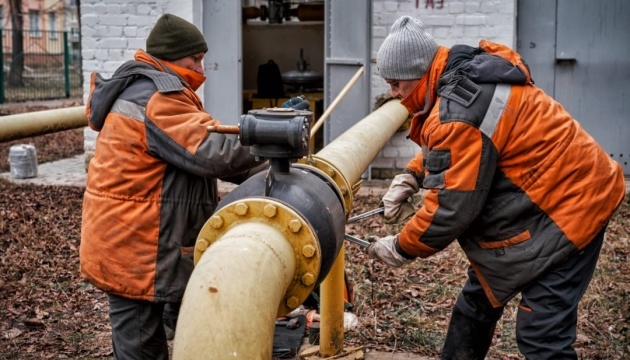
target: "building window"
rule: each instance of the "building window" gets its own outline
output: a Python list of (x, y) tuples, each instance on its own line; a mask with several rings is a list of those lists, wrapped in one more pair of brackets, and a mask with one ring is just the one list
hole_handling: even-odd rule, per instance
[(56, 39), (58, 38), (57, 25), (57, 21), (56, 13), (54, 12), (49, 12), (48, 15), (49, 30), (48, 37), (51, 39)]
[(5, 27), (5, 26), (4, 5), (0, 5), (0, 29), (4, 29)]
[(29, 32), (31, 37), (41, 37), (40, 19), (40, 15), (39, 11), (35, 10), (29, 10), (29, 20), (30, 30)]
[(73, 42), (78, 42), (79, 40), (79, 29), (75, 27), (73, 27), (70, 29), (69, 40)]

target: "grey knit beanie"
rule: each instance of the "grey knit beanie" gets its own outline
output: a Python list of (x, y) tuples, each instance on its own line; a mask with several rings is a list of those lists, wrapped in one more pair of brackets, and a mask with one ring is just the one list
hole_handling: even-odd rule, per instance
[(396, 20), (392, 26), (389, 34), (384, 41), (377, 54), (377, 67), (383, 79), (401, 80), (421, 79), (430, 66), (439, 46), (435, 41), (431, 35), (425, 32), (422, 22), (409, 16), (403, 16)]
[(171, 14), (165, 14), (160, 17), (151, 31), (146, 41), (146, 52), (159, 59), (170, 61), (176, 60), (201, 52), (207, 52), (208, 48), (205, 40), (201, 32), (196, 26), (182, 18)]

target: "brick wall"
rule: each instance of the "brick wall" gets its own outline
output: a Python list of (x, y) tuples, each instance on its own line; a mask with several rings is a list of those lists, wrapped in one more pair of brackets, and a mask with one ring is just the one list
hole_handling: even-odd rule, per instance
[[(84, 84), (84, 100), (87, 100), (89, 88), (90, 74), (95, 71), (107, 78), (111, 77), (115, 70), (126, 61), (133, 59), (133, 55), (137, 49), (144, 49), (147, 36), (158, 18), (166, 12), (172, 13), (198, 24), (201, 16), (193, 15), (193, 9), (194, 1), (155, 0), (151, 1), (139, 0), (110, 0), (106, 1), (98, 0), (81, 0), (81, 19), (82, 49)], [(84, 146), (87, 159), (92, 156), (95, 145), (96, 133), (87, 127), (84, 132), (85, 138)]]
[[(389, 92), (389, 87), (378, 74), (375, 64), (376, 54), (394, 21), (402, 15), (409, 15), (423, 21), (426, 31), (433, 35), (438, 44), (448, 47), (457, 44), (478, 45), (479, 40), (486, 39), (507, 45), (514, 48), (516, 39), (516, 0), (419, 0), (417, 9), (415, 0), (373, 0), (373, 10), (372, 75), (371, 80), (373, 97)], [(389, 178), (400, 172), (411, 158), (420, 150), (418, 146), (405, 138), (407, 131), (401, 131), (394, 136), (372, 164), (372, 176), (378, 178)]]
[[(90, 72), (97, 71), (107, 78), (124, 62), (132, 58), (136, 49), (145, 47), (145, 42), (151, 28), (159, 16), (165, 12), (171, 12), (199, 25), (201, 21), (200, 0), (156, 0), (152, 1), (140, 0), (110, 0), (106, 2), (99, 0), (82, 0), (81, 5), (81, 19), (82, 47), (85, 99), (89, 88)], [(373, 0), (373, 46), (372, 62), (375, 63), (376, 53), (388, 33), (392, 23), (401, 15), (410, 15), (420, 19), (424, 22), (427, 31), (432, 34), (439, 44), (449, 47), (455, 44), (477, 45), (481, 37), (514, 47), (516, 28), (516, 0), (419, 0), (417, 8), (415, 0)], [(398, 132), (372, 163), (372, 176), (377, 178), (390, 177), (400, 171), (419, 149), (415, 144), (405, 138), (407, 132)], [(373, 66), (371, 75), (372, 93), (375, 98), (390, 90)], [(95, 133), (86, 127), (85, 136), (85, 149), (88, 156), (94, 151)]]

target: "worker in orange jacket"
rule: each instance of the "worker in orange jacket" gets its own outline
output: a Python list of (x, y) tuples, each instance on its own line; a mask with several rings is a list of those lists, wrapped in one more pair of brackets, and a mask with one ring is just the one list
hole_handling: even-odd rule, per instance
[(534, 84), (528, 67), (518, 54), (505, 46), (484, 40), (476, 47), (457, 45), (449, 49), (438, 45), (417, 19), (403, 16), (395, 22), (377, 54), (377, 67), (393, 93), (413, 116), (409, 137), (423, 149), (392, 182), (382, 200), (388, 221), (400, 220), (410, 208), (406, 201), (422, 187), (427, 191), (422, 205), (398, 234), (381, 238), (368, 248), (369, 255), (393, 267), (406, 265), (418, 257), (427, 257), (445, 248), (456, 239), (470, 260), (468, 279), (455, 304), (442, 354), (442, 359), (483, 359), (490, 346), (496, 324), (506, 303), (516, 295), (521, 294), (517, 317), (516, 336), (519, 349), (528, 359), (577, 358), (572, 345), (576, 337), (577, 306), (592, 277), (609, 219), (624, 198), (625, 184), (622, 167), (612, 159), (563, 107)]
[[(80, 262), (81, 273), (85, 279), (108, 294), (114, 354), (115, 359), (169, 359), (165, 329), (174, 330), (178, 308), (193, 268), (193, 249), (200, 230), (218, 204), (217, 178), (238, 183), (266, 166), (255, 158), (247, 147), (241, 145), (236, 135), (208, 133), (207, 126), (221, 124), (207, 113), (195, 91), (205, 82), (203, 59), (208, 48), (202, 33), (191, 23), (169, 13), (158, 18), (146, 41), (146, 51), (137, 50), (134, 59), (120, 66), (109, 80), (93, 72), (86, 110), (89, 126), (98, 133), (95, 154), (89, 165), (87, 184), (83, 205)], [(288, 107), (305, 108), (302, 98), (294, 98)]]

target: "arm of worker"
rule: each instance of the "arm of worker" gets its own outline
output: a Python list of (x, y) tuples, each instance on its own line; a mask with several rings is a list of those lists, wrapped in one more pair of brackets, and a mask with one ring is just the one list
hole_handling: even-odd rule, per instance
[(238, 174), (220, 178), (222, 181), (229, 182), (234, 184), (239, 185), (246, 180), (252, 176), (260, 172), (267, 171), (269, 168), (269, 163), (270, 162), (266, 161), (250, 169), (245, 171)]
[(201, 110), (182, 93), (156, 93), (147, 104), (147, 118), (145, 122), (147, 141), (151, 153), (167, 162), (199, 176), (215, 178), (227, 177), (244, 172), (261, 164), (250, 152), (249, 148), (240, 144), (237, 135), (213, 133), (207, 133), (207, 126), (220, 124), (205, 111)]
[(405, 225), (399, 234), (398, 243), (403, 252), (413, 257), (427, 257), (444, 248), (461, 235), (481, 212), (489, 191), (495, 171), (498, 153), (491, 140), (485, 137), (479, 129), (465, 122), (455, 121), (428, 127), (425, 137), (427, 140), (424, 165), (425, 170), (424, 188), (428, 190), (422, 206)]

